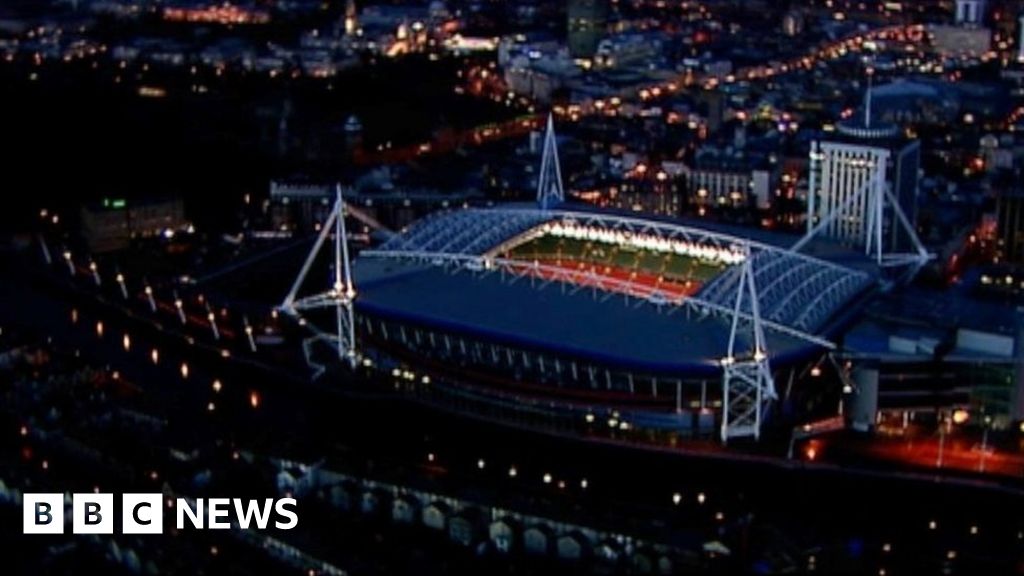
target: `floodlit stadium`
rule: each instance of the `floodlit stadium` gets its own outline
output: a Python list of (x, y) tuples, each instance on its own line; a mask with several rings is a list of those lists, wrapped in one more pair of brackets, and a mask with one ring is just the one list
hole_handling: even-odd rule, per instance
[[(661, 425), (673, 426), (671, 418), (658, 420), (653, 414), (679, 414), (694, 406), (718, 408), (721, 437), (757, 436), (771, 401), (776, 398), (775, 376), (812, 362), (833, 345), (830, 338), (877, 284), (880, 269), (864, 256), (827, 243), (801, 242), (797, 251), (793, 239), (757, 231), (564, 207), (556, 156), (545, 153), (537, 204), (461, 209), (434, 213), (348, 263), (341, 195), (283, 309), (296, 314), (321, 307), (336, 313), (336, 328), (316, 332), (354, 365), (364, 349), (455, 379), (473, 374), (473, 385), (484, 385), (502, 393), (587, 406), (624, 407), (648, 412)], [(316, 253), (333, 234), (336, 249), (333, 286), (326, 292), (302, 298), (298, 292)]]
[(496, 208), (470, 208), (434, 214), (372, 250), (363, 251), (351, 266), (354, 349), (368, 346), (442, 369), (493, 373), (491, 385), (520, 393), (596, 405), (639, 406), (663, 413), (707, 399), (708, 391), (726, 410), (739, 406), (751, 412), (726, 430), (732, 435), (756, 434), (763, 406), (774, 396), (772, 373), (808, 360), (830, 346), (829, 335), (847, 308), (869, 290), (875, 278), (860, 260), (840, 251), (825, 257), (793, 252), (778, 245), (694, 226), (595, 212), (515, 206)]

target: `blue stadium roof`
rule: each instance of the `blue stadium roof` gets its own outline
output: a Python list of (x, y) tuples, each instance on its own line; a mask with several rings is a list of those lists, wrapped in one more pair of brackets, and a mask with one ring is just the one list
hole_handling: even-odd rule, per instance
[[(741, 266), (733, 266), (707, 283), (698, 294), (679, 303), (634, 296), (566, 283), (514, 275), (495, 256), (498, 246), (510, 244), (548, 224), (559, 222), (696, 243), (719, 248), (741, 248), (748, 251), (753, 275), (761, 293), (758, 301), (770, 355), (775, 362), (819, 350), (830, 324), (875, 283), (875, 275), (844, 261), (851, 253), (827, 246), (813, 249), (817, 256), (787, 251), (788, 238), (770, 240), (764, 232), (754, 231), (748, 235), (736, 230), (589, 211), (554, 210), (545, 212), (521, 206), (489, 209), (466, 209), (436, 214), (420, 221), (376, 250), (364, 252), (352, 266), (359, 293), (355, 306), (361, 312), (474, 336), (483, 339), (653, 372), (717, 373), (719, 359), (725, 356)], [(741, 314), (753, 314), (748, 301), (741, 306)], [(751, 349), (741, 335), (738, 350)]]
[[(701, 316), (619, 295), (594, 294), (592, 290), (564, 291), (558, 283), (532, 285), (527, 278), (511, 283), (494, 274), (483, 276), (468, 270), (459, 272), (424, 264), (376, 258), (358, 258), (353, 267), (359, 292), (356, 311), (512, 346), (542, 351), (645, 372), (717, 375), (730, 330), (728, 319), (715, 315)], [(818, 347), (789, 336), (768, 331), (768, 345), (775, 359), (809, 353)], [(750, 344), (741, 341), (741, 348)]]

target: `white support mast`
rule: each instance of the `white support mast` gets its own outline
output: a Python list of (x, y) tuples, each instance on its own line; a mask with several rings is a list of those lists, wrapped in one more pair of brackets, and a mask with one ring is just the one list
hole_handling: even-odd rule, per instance
[[(354, 304), (356, 293), (352, 277), (345, 223), (344, 204), (340, 185), (337, 185), (336, 201), (290, 291), (280, 307), (282, 311), (302, 321), (301, 312), (307, 310), (333, 308), (335, 313), (335, 333), (326, 332), (307, 322), (302, 323), (311, 328), (315, 335), (311, 340), (324, 340), (332, 343), (339, 359), (347, 361), (354, 369), (358, 358), (355, 339)], [(334, 238), (333, 263), (333, 280), (330, 290), (299, 298), (299, 293), (314, 262), (332, 231)], [(309, 360), (309, 348), (307, 344), (307, 360)], [(322, 367), (317, 366), (318, 371), (322, 372)]]
[[(911, 277), (923, 266), (934, 257), (924, 246), (896, 198), (892, 193), (884, 179), (884, 173), (877, 171), (858, 190), (811, 227), (803, 238), (789, 249), (794, 252), (800, 251), (817, 235), (828, 228), (839, 219), (852, 217), (861, 220), (863, 227), (861, 236), (864, 241), (864, 253), (872, 259), (881, 268), (909, 268)], [(902, 252), (889, 249), (885, 246), (883, 232), (885, 224), (885, 214), (889, 209), (894, 216), (891, 225), (903, 230), (913, 246), (911, 251)], [(865, 206), (863, 217), (856, 215), (852, 209), (856, 206)], [(809, 220), (814, 215), (809, 213)]]
[[(726, 357), (721, 360), (723, 371), (723, 405), (721, 431), (722, 442), (726, 442), (731, 438), (752, 436), (758, 440), (762, 422), (768, 404), (777, 397), (766, 348), (751, 254), (748, 247), (746, 257), (740, 267), (735, 301)], [(738, 340), (741, 334), (749, 339), (747, 349), (741, 350)]]
[(541, 165), (538, 179), (537, 202), (541, 210), (547, 210), (563, 203), (565, 199), (553, 121), (553, 117), (549, 112), (544, 140)]
[[(867, 83), (862, 124), (849, 126), (847, 130), (860, 142), (838, 141), (814, 142), (811, 149), (810, 187), (808, 193), (807, 234), (790, 249), (794, 252), (799, 251), (817, 235), (824, 235), (860, 248), (882, 269), (898, 269), (897, 274), (903, 272), (910, 278), (933, 257), (924, 246), (894, 193), (887, 174), (893, 170), (889, 163), (893, 155), (903, 155), (878, 139), (898, 135), (896, 126), (872, 126), (874, 68), (866, 69)], [(891, 239), (885, 240), (886, 227), (892, 230)], [(910, 246), (898, 240), (902, 234)], [(818, 189), (818, 179), (825, 185)]]

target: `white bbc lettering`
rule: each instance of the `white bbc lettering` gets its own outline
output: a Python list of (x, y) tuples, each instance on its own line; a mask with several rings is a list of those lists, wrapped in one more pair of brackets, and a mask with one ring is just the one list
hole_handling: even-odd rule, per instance
[(26, 493), (23, 497), (23, 534), (62, 534), (64, 530), (64, 505), (63, 494), (57, 493), (34, 494)]
[[(177, 530), (184, 529), (188, 523), (194, 529), (255, 529), (264, 530), (271, 526), (272, 518), (274, 528), (284, 530), (294, 529), (298, 525), (297, 502), (294, 498), (246, 500), (235, 498), (187, 499), (178, 497), (175, 501)], [(121, 496), (120, 512), (121, 518), (121, 534), (162, 534), (164, 530), (164, 496), (159, 493), (126, 493)], [(72, 498), (71, 508), (72, 532), (76, 534), (114, 534), (114, 493), (75, 493)], [(23, 533), (28, 534), (64, 534), (65, 495), (58, 493), (26, 493), (23, 497)]]
[(74, 493), (73, 497), (72, 516), (72, 532), (76, 534), (113, 534), (114, 530), (113, 511), (113, 494), (93, 493)]
[(163, 496), (159, 493), (127, 493), (122, 495), (121, 511), (122, 515), (122, 533), (127, 534), (163, 534)]

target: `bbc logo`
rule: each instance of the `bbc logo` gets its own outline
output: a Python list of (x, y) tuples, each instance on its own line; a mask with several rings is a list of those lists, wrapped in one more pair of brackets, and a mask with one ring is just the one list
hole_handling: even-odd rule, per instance
[[(266, 529), (271, 526), (281, 530), (291, 530), (298, 525), (297, 502), (293, 497), (279, 499), (267, 498), (255, 500), (245, 500), (238, 498), (199, 498), (191, 501), (182, 497), (167, 503), (168, 509), (173, 507), (176, 529), (181, 530), (190, 525), (194, 529), (229, 529), (235, 526), (241, 529)], [(72, 494), (71, 516), (72, 532), (76, 534), (114, 534), (114, 494), (88, 493)], [(163, 495), (159, 493), (128, 493), (121, 496), (121, 534), (163, 534)], [(25, 493), (23, 497), (23, 534), (63, 534), (65, 526), (65, 496), (60, 493)], [(233, 522), (230, 518), (233, 511), (235, 518)]]
[[(114, 534), (114, 494), (75, 493), (72, 497), (71, 516), (73, 534)], [(64, 495), (60, 493), (26, 493), (23, 497), (23, 534), (63, 534), (65, 528), (64, 507)], [(129, 494), (122, 494), (121, 509), (121, 532), (125, 534), (161, 534), (163, 530), (163, 496), (159, 494)]]

